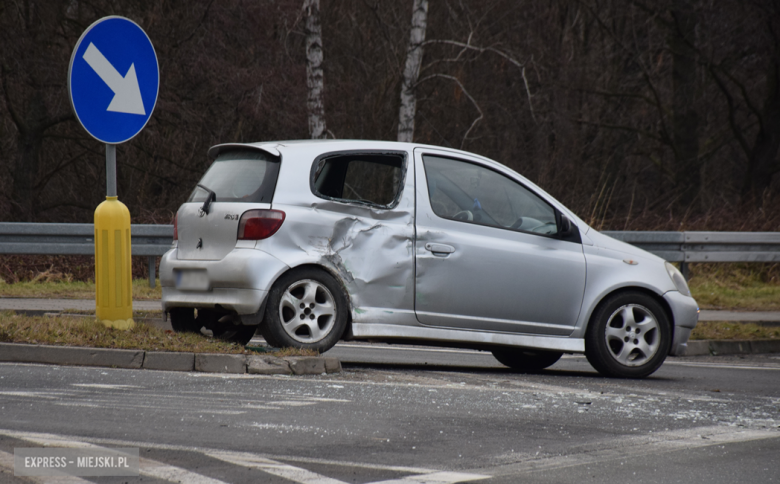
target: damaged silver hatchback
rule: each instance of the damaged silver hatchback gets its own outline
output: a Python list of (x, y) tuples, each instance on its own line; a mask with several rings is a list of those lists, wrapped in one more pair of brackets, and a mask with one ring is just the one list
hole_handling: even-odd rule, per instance
[(662, 259), (597, 232), (536, 185), (499, 163), (467, 152), (433, 146), (377, 141), (295, 141), (217, 145), (208, 152), (214, 162), (177, 213), (173, 248), (163, 257), (160, 269), (164, 308), (175, 331), (211, 331), (215, 336), (246, 344), (257, 330), (271, 346), (328, 350), (341, 339), (412, 343), (473, 348), (492, 352), (499, 362), (518, 370), (538, 370), (554, 364), (564, 353), (583, 353), (601, 374), (622, 377), (645, 377), (660, 367), (667, 355), (681, 355), (698, 318), (698, 308), (680, 271)]

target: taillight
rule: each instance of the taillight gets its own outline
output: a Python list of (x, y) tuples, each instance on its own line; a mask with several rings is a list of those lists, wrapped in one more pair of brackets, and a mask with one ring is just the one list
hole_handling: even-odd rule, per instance
[(238, 240), (261, 240), (269, 237), (276, 233), (281, 226), (285, 218), (285, 213), (277, 210), (260, 209), (250, 210), (242, 214), (238, 227)]
[(178, 211), (175, 215), (173, 227), (173, 240), (176, 241), (178, 240), (178, 232), (177, 228), (178, 216)]

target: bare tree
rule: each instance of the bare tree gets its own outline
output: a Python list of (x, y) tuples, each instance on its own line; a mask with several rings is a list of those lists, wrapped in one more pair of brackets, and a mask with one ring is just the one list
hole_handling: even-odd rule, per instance
[(305, 20), (306, 69), (306, 81), (308, 93), (307, 100), (309, 134), (312, 139), (322, 139), (327, 138), (327, 131), (325, 118), (323, 97), (324, 91), (322, 35), (319, 0), (304, 0), (303, 9)]
[(698, 130), (699, 118), (695, 103), (695, 96), (697, 88), (696, 36), (697, 16), (689, 0), (675, 0), (671, 12), (672, 22), (670, 26), (669, 47), (672, 52), (673, 110), (673, 147), (676, 160), (675, 179), (680, 195), (680, 204), (689, 205), (698, 195), (701, 185)]
[(402, 83), (399, 113), (398, 134), (398, 142), (413, 142), (417, 98), (415, 93), (415, 89), (419, 75), (423, 56), (423, 45), (426, 33), (428, 8), (428, 0), (414, 0), (410, 36)]

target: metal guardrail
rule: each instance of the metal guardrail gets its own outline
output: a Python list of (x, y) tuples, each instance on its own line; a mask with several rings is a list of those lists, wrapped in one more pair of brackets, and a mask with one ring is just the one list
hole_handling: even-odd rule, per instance
[[(683, 275), (688, 276), (688, 262), (780, 262), (780, 232), (701, 232), (603, 231), (604, 234), (646, 250), (670, 262), (681, 262)], [(0, 222), (0, 254), (86, 255), (94, 255), (94, 224), (58, 224), (14, 223)], [(172, 245), (173, 225), (149, 225), (133, 224), (131, 228), (131, 256), (147, 256), (149, 260), (150, 287), (154, 287), (156, 257), (162, 256)]]
[[(94, 224), (42, 223), (5, 223), (0, 223), (0, 254), (70, 255), (94, 255)], [(173, 233), (173, 225), (153, 225), (131, 224), (131, 256), (148, 256), (150, 287), (155, 287), (155, 272), (156, 258), (162, 255), (171, 248)]]
[(680, 262), (683, 274), (688, 277), (688, 263), (697, 262), (780, 262), (780, 232), (711, 232), (697, 231), (675, 232), (617, 231), (603, 231), (604, 234), (648, 251), (670, 262)]

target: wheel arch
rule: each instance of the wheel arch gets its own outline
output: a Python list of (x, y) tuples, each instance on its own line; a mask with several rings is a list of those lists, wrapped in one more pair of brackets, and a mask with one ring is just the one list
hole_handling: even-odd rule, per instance
[(644, 294), (650, 297), (660, 305), (664, 312), (670, 324), (671, 337), (674, 338), (675, 332), (675, 322), (674, 315), (670, 306), (663, 296), (647, 288), (639, 286), (624, 286), (613, 290), (603, 295), (597, 304), (593, 306), (588, 316), (587, 323), (584, 329), (583, 334), (587, 332), (600, 308), (604, 306), (609, 299), (617, 295), (630, 292), (635, 292)]
[[(321, 270), (334, 278), (341, 288), (347, 300), (349, 307), (347, 313), (347, 323), (343, 333), (339, 339), (346, 339), (352, 336), (352, 315), (354, 306), (351, 295), (345, 283), (338, 270), (323, 264), (308, 262), (291, 267), (279, 273), (270, 286), (272, 289), (282, 277), (292, 272), (310, 269)], [(265, 300), (264, 305), (268, 302)]]

